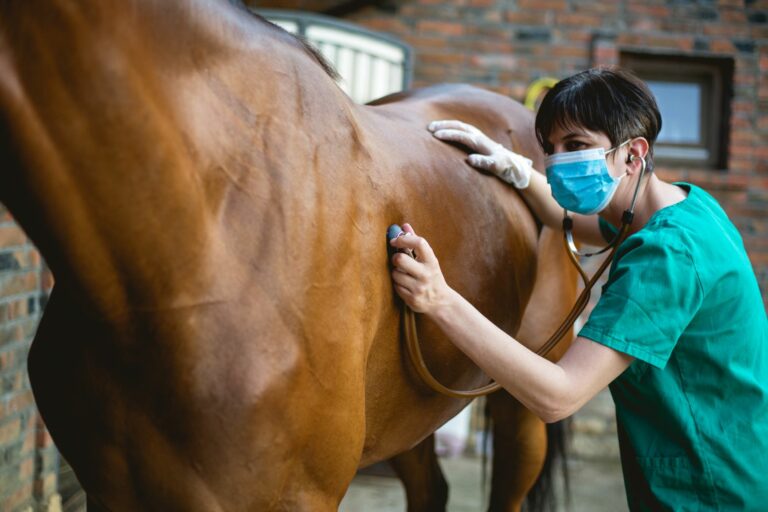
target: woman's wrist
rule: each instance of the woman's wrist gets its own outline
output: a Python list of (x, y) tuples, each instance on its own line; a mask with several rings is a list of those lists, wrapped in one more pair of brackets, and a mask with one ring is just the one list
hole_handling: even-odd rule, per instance
[(442, 299), (435, 308), (431, 311), (429, 315), (438, 325), (443, 326), (448, 324), (452, 318), (455, 318), (457, 311), (463, 299), (458, 293), (449, 286), (446, 285), (446, 289)]

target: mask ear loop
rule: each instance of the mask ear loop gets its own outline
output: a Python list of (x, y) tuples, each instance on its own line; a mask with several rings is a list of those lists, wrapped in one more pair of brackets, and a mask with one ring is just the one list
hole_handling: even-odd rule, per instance
[(627, 235), (634, 216), (634, 208), (640, 185), (643, 179), (646, 168), (646, 162), (644, 158), (631, 155), (630, 162), (637, 158), (641, 158), (642, 164), (641, 173), (629, 209), (624, 211), (622, 217), (622, 226), (611, 242), (599, 252), (588, 254), (586, 256), (599, 254), (613, 247), (611, 254), (603, 262), (590, 280), (576, 257), (579, 254), (572, 239), (572, 219), (566, 215), (563, 221), (564, 235), (568, 255), (584, 282), (584, 288), (567, 317), (556, 331), (535, 353), (544, 356), (556, 346), (561, 339), (568, 333), (589, 302), (591, 291), (597, 281), (611, 263), (620, 243)]

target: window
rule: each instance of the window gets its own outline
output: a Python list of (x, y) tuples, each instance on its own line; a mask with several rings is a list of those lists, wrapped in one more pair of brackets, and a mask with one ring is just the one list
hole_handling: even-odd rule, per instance
[(621, 66), (631, 70), (647, 83), (655, 97), (662, 115), (662, 128), (654, 148), (654, 160), (662, 165), (725, 169), (727, 165), (727, 144), (729, 131), (730, 103), (734, 61), (730, 58), (707, 57), (709, 58), (622, 52), (620, 58)]

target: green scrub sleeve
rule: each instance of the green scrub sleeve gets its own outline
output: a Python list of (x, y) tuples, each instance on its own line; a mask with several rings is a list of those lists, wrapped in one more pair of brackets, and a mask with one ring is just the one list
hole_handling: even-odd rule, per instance
[(659, 368), (664, 368), (680, 336), (701, 306), (703, 299), (703, 294), (697, 271), (690, 255), (678, 244), (665, 242), (665, 237), (656, 236), (645, 238), (640, 232), (627, 239), (617, 253), (608, 281), (603, 288), (601, 297), (579, 335), (600, 343), (644, 361)]

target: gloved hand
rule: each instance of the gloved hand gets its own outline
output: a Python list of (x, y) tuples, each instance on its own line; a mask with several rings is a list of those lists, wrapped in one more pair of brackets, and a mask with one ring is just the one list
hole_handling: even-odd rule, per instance
[(446, 120), (444, 121), (435, 121), (429, 124), (428, 129), (437, 138), (443, 141), (457, 142), (466, 146), (476, 153), (468, 155), (467, 162), (474, 167), (487, 171), (495, 175), (500, 179), (520, 189), (528, 188), (532, 171), (532, 161), (525, 157), (505, 148), (485, 135), (477, 128), (469, 124), (454, 120)]

